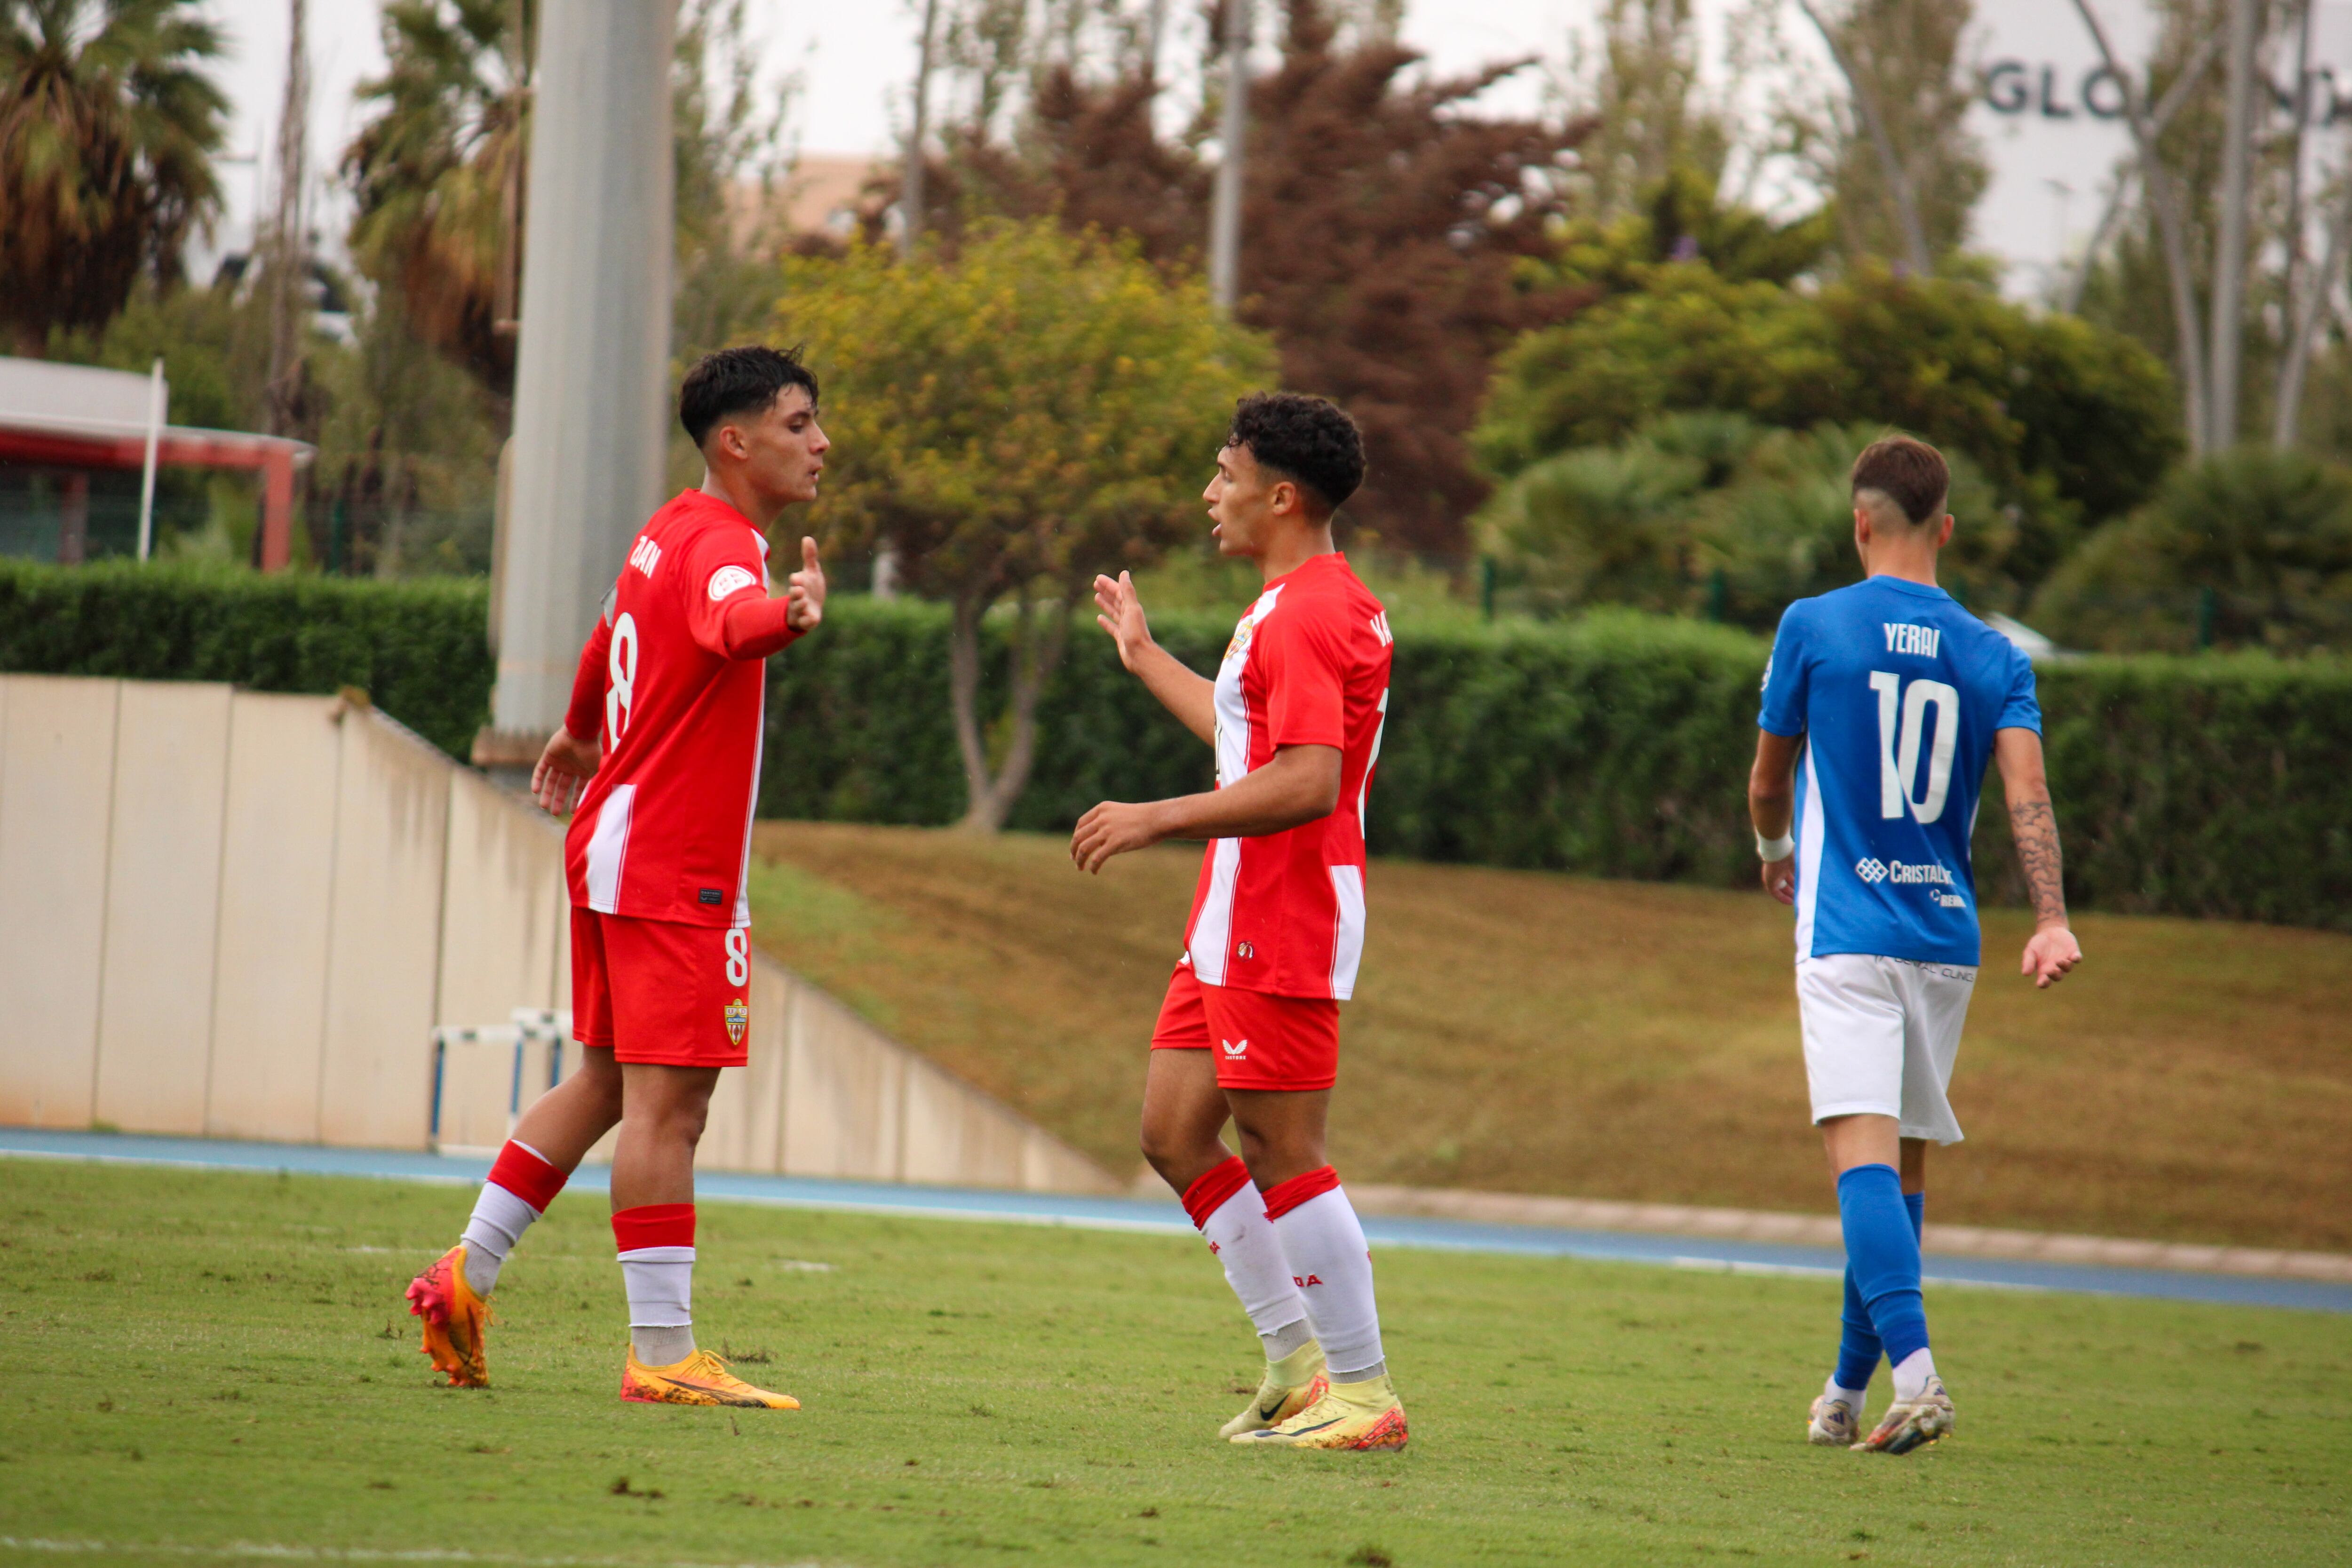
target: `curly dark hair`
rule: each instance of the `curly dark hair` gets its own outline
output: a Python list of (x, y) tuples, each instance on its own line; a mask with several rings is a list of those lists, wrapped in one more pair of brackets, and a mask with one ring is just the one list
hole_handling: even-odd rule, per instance
[(1360, 431), (1351, 417), (1336, 405), (1318, 397), (1288, 392), (1252, 395), (1238, 400), (1226, 445), (1248, 449), (1261, 467), (1293, 480), (1319, 500), (1328, 510), (1336, 510), (1356, 491), (1364, 478), (1366, 465)]
[(731, 415), (766, 411), (787, 387), (803, 387), (813, 407), (820, 401), (817, 379), (803, 362), (800, 346), (786, 350), (754, 344), (726, 348), (704, 355), (687, 372), (679, 394), (680, 424), (698, 448), (714, 427)]

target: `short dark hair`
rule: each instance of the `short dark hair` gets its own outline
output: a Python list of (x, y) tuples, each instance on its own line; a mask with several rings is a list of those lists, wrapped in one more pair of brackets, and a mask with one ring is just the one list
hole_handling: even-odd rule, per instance
[(726, 348), (705, 354), (687, 372), (679, 394), (679, 421), (698, 448), (713, 428), (731, 415), (766, 411), (788, 386), (804, 387), (813, 408), (819, 401), (818, 380), (802, 361), (800, 347), (784, 350), (756, 344)]
[(1324, 398), (1292, 393), (1250, 395), (1238, 401), (1227, 438), (1228, 447), (1246, 447), (1258, 464), (1300, 485), (1334, 510), (1359, 489), (1366, 470), (1360, 433), (1349, 415)]
[(1867, 490), (1893, 501), (1914, 526), (1923, 526), (1941, 515), (1950, 489), (1950, 473), (1945, 458), (1934, 447), (1914, 437), (1895, 434), (1870, 444), (1856, 459), (1851, 473), (1851, 490), (1858, 500)]

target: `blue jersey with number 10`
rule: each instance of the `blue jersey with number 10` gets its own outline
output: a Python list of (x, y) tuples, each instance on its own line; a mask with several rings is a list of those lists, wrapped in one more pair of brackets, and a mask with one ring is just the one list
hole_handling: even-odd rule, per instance
[(1800, 958), (1853, 952), (1969, 966), (1979, 963), (1980, 943), (1970, 856), (1970, 834), (1997, 729), (2042, 729), (2032, 666), (2021, 651), (1937, 587), (1881, 576), (1790, 605), (1781, 619), (1765, 679), (1759, 726), (1773, 734), (1808, 739), (1796, 778), (1797, 950)]

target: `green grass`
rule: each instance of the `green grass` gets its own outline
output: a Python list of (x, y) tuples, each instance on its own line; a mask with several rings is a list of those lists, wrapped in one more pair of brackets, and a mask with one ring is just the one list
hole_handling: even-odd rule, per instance
[(1830, 1281), (1390, 1249), (1379, 1255), (1388, 1344), (1414, 1425), (1402, 1456), (1241, 1453), (1213, 1440), (1254, 1376), (1254, 1346), (1213, 1266), (1191, 1238), (706, 1206), (698, 1306), (704, 1339), (807, 1405), (791, 1415), (624, 1406), (616, 1399), (622, 1300), (598, 1197), (567, 1197), (530, 1237), (502, 1283), (488, 1392), (436, 1389), (400, 1310), (401, 1288), (459, 1226), (468, 1195), (448, 1187), (12, 1162), (0, 1165), (0, 1540), (105, 1544), (73, 1555), (0, 1547), (13, 1562), (164, 1562), (240, 1546), (657, 1562), (885, 1564), (1395, 1564), (1765, 1563), (1919, 1564), (2340, 1563), (2352, 1521), (2352, 1320), (2317, 1314), (1948, 1289), (1929, 1296), (1938, 1352), (1961, 1404), (1958, 1436), (1904, 1461), (1806, 1447), (1801, 1413), (1826, 1369), (1835, 1307)]

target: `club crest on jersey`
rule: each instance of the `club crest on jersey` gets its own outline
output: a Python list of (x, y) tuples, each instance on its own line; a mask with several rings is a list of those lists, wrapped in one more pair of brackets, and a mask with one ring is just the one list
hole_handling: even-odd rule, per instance
[(733, 595), (755, 584), (759, 580), (748, 569), (732, 564), (720, 567), (713, 575), (708, 585), (708, 596), (714, 602), (721, 602)]
[(749, 1009), (745, 999), (738, 998), (727, 1003), (723, 1010), (724, 1020), (730, 1041), (739, 1045), (743, 1041), (748, 1027)]

